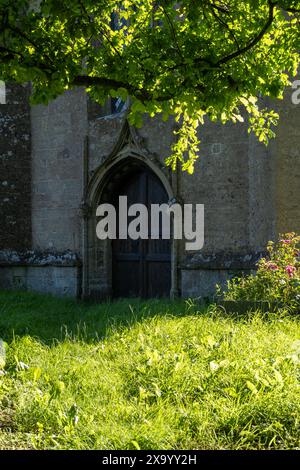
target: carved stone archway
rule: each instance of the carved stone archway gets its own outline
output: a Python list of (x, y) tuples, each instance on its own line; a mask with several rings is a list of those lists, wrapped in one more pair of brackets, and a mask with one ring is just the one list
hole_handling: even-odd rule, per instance
[[(96, 208), (105, 198), (105, 193), (108, 188), (118, 176), (118, 172), (124, 170), (129, 165), (141, 164), (149, 168), (157, 177), (165, 189), (170, 201), (175, 201), (176, 195), (164, 166), (157, 156), (150, 154), (143, 146), (135, 130), (125, 121), (119, 138), (112, 152), (96, 170), (88, 183), (82, 205), (83, 223), (83, 269), (82, 290), (84, 298), (96, 298), (100, 300), (104, 300), (111, 297), (112, 291), (111, 245), (110, 240), (101, 241), (96, 238)], [(178, 250), (177, 241), (173, 239), (171, 250), (171, 289), (170, 296), (174, 298), (178, 296), (178, 265), (177, 254)]]

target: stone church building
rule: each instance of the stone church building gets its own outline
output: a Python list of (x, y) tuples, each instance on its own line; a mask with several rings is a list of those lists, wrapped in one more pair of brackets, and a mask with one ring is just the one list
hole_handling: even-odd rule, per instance
[[(225, 125), (207, 123), (201, 131), (201, 155), (192, 176), (180, 171), (173, 172), (164, 164), (174, 138), (174, 123), (145, 117), (144, 126), (139, 130), (129, 127), (125, 112), (113, 101), (102, 107), (92, 103), (82, 88), (66, 93), (46, 106), (29, 106), (29, 86), (7, 86), (6, 104), (0, 105), (0, 288), (33, 290), (58, 295), (99, 299), (136, 296), (147, 297), (209, 297), (213, 295), (216, 283), (223, 283), (234, 274), (253, 270), (269, 239), (275, 239), (279, 233), (290, 231), (300, 232), (300, 106), (292, 103), (291, 92), (287, 90), (285, 99), (274, 104), (281, 114), (276, 138), (267, 148), (258, 142), (255, 136), (249, 135), (245, 124)], [(174, 201), (180, 203), (205, 204), (205, 244), (201, 251), (186, 251), (182, 240), (102, 241), (96, 237), (96, 207), (103, 202), (115, 202), (119, 195), (127, 195), (130, 202), (159, 203)]]

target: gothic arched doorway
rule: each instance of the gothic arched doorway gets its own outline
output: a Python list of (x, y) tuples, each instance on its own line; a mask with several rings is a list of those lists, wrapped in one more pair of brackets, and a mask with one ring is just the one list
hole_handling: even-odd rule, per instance
[[(156, 240), (146, 239), (133, 240), (128, 238), (123, 240), (118, 239), (112, 241), (112, 292), (114, 297), (140, 297), (144, 298), (163, 297), (169, 297), (171, 286), (171, 241), (160, 238)], [(160, 204), (168, 202), (169, 197), (160, 179), (145, 165), (126, 165), (118, 171), (110, 192), (110, 200), (117, 209), (119, 196), (127, 196), (128, 207), (134, 203), (143, 203), (148, 209), (149, 217), (151, 204)], [(133, 219), (128, 216), (128, 224)]]

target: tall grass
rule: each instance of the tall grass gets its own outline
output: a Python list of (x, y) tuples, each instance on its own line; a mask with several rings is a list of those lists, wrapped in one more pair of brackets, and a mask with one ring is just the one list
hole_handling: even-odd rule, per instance
[(191, 302), (186, 303), (123, 301), (99, 305), (89, 305), (32, 294), (2, 292), (0, 296), (0, 335), (7, 343), (5, 374), (0, 377), (0, 448), (107, 449), (299, 449), (300, 431), (300, 321), (295, 317), (253, 314), (239, 318), (226, 315), (213, 306), (201, 311)]

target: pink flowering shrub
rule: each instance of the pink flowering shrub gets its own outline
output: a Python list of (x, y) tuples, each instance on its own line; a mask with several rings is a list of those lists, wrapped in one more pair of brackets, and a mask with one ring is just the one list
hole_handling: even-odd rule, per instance
[(288, 233), (280, 237), (277, 243), (270, 241), (267, 246), (268, 256), (259, 260), (256, 274), (234, 278), (228, 282), (228, 288), (224, 295), (225, 300), (267, 301), (298, 308), (300, 305), (300, 237), (293, 233)]

